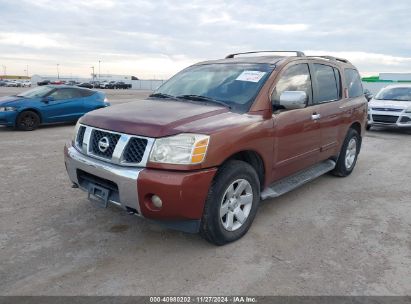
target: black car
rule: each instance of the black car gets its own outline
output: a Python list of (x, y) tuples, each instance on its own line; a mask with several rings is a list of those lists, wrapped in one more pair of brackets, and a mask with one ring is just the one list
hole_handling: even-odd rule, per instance
[(91, 89), (94, 87), (93, 84), (86, 82), (84, 82), (79, 84), (76, 86), (81, 87)]
[(49, 80), (43, 80), (39, 82), (37, 82), (38, 87), (39, 86), (41, 86), (50, 84), (51, 81)]
[(130, 84), (128, 84), (124, 82), (120, 81), (113, 84), (113, 86), (114, 89), (129, 89), (133, 86)]

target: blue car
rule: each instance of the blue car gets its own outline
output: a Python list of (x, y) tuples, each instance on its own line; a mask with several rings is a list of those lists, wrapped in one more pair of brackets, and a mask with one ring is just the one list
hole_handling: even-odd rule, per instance
[(0, 98), (0, 125), (15, 127), (21, 130), (31, 131), (37, 128), (41, 124), (68, 122), (74, 122), (86, 113), (93, 110), (109, 106), (105, 93), (88, 89), (69, 86), (55, 85), (48, 85), (35, 88), (19, 94)]

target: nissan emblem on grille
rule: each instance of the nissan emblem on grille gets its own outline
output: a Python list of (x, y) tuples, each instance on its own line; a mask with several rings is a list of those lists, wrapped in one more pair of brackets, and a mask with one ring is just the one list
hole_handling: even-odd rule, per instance
[(102, 137), (98, 143), (98, 147), (100, 151), (104, 153), (105, 152), (106, 152), (110, 145), (110, 143), (108, 137)]

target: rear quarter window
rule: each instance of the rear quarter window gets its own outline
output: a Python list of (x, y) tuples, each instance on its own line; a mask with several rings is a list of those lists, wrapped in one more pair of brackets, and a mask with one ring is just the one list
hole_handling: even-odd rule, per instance
[(89, 90), (81, 89), (79, 90), (82, 97), (87, 97), (92, 95), (96, 93), (95, 91)]
[(362, 95), (363, 95), (363, 89), (360, 76), (357, 70), (353, 69), (346, 69), (344, 70), (345, 78), (345, 83), (348, 89), (348, 96), (349, 98), (358, 97)]

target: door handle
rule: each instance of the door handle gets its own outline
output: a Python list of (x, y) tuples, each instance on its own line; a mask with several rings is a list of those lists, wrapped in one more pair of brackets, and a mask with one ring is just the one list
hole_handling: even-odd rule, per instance
[(317, 121), (315, 120), (319, 120), (321, 117), (321, 115), (316, 113), (313, 113), (311, 117), (311, 119)]

